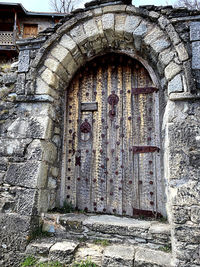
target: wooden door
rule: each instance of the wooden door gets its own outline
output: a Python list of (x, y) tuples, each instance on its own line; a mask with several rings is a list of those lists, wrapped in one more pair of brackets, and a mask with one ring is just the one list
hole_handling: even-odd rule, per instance
[(82, 68), (73, 80), (68, 90), (67, 106), (66, 139), (67, 154), (66, 179), (66, 200), (78, 209), (93, 212), (133, 216), (143, 214), (151, 215), (156, 212), (161, 212), (159, 201), (162, 194), (161, 189), (161, 183), (159, 150), (160, 146), (159, 135), (159, 99), (157, 90), (153, 84), (147, 71), (139, 62), (126, 56), (110, 54), (94, 60)]
[(38, 25), (36, 24), (24, 24), (23, 34), (23, 38), (25, 38), (36, 37), (38, 33)]

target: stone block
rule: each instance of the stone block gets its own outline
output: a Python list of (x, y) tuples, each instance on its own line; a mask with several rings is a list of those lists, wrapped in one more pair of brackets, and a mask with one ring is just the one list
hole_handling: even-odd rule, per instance
[(68, 81), (68, 76), (67, 72), (64, 67), (60, 64), (60, 62), (52, 58), (47, 58), (44, 63), (45, 66), (49, 69), (55, 73), (62, 79), (65, 81)]
[(62, 64), (69, 74), (74, 74), (77, 68), (77, 65), (72, 56), (70, 52), (66, 49), (60, 45), (58, 44), (51, 52), (51, 53), (58, 61), (62, 63)]
[(29, 216), (22, 216), (12, 213), (14, 214), (1, 214), (0, 219), (0, 226), (1, 224), (0, 233), (1, 238), (0, 240), (0, 244), (1, 248), (4, 243), (7, 247), (7, 251), (12, 251), (24, 252), (27, 244), (27, 239), (28, 233), (30, 229), (31, 223), (31, 217)]
[(197, 42), (193, 42), (192, 45), (192, 68), (196, 70), (196, 69), (200, 69), (200, 41), (195, 41)]
[(18, 108), (19, 114), (24, 115), (24, 114), (29, 115), (31, 115), (35, 117), (49, 117), (53, 119), (54, 120), (56, 119), (56, 115), (55, 108), (51, 105), (53, 104), (45, 103), (20, 103), (19, 105), (18, 103)]
[(37, 116), (39, 117), (32, 117), (18, 118), (8, 127), (7, 136), (11, 138), (31, 138), (46, 139), (50, 139), (52, 135), (52, 129), (53, 125), (52, 120), (48, 117), (41, 117)]
[(27, 159), (30, 160), (35, 160), (39, 161), (39, 160), (48, 162), (53, 164), (57, 158), (57, 149), (55, 145), (53, 143), (41, 140), (35, 140), (28, 146), (27, 153)]
[(163, 38), (163, 31), (161, 31), (158, 27), (154, 27), (150, 32), (148, 32), (144, 39), (144, 43), (147, 45), (151, 45), (150, 44), (155, 42), (156, 40), (161, 38), (162, 36)]
[(15, 163), (10, 165), (6, 174), (5, 178), (5, 182), (11, 185), (18, 186), (22, 186), (28, 188), (45, 188), (47, 185), (47, 180), (48, 164), (47, 166), (44, 162), (32, 161), (27, 161), (26, 163), (20, 164)]
[(153, 19), (157, 19), (161, 16), (160, 15), (159, 13), (154, 11), (150, 11), (149, 13), (149, 17)]
[(102, 10), (104, 14), (107, 13), (123, 12), (125, 11), (127, 6), (125, 5), (109, 5), (104, 7), (103, 6)]
[(160, 37), (159, 39), (150, 44), (150, 46), (157, 54), (159, 53), (170, 46), (170, 42), (164, 37)]
[(4, 74), (3, 77), (3, 82), (5, 85), (9, 85), (15, 83), (17, 79), (17, 73), (7, 73), (9, 74)]
[(167, 67), (165, 69), (165, 76), (167, 80), (171, 80), (173, 78), (179, 73), (181, 72), (181, 66), (180, 66), (177, 64), (173, 62), (169, 63)]
[(147, 232), (151, 224), (147, 221), (142, 221), (125, 218), (113, 217), (114, 216), (105, 215), (103, 216), (94, 216), (89, 218), (83, 222), (83, 225), (93, 231), (98, 232), (110, 234), (115, 234), (128, 236), (141, 237), (147, 237)]
[[(49, 189), (41, 189), (39, 190), (38, 205), (38, 211), (40, 214), (44, 212), (47, 212), (49, 209), (50, 193)], [(47, 231), (47, 229), (44, 229), (44, 231)]]
[(134, 45), (136, 50), (139, 51), (141, 48), (142, 41), (142, 37), (146, 34), (148, 30), (147, 23), (144, 21), (142, 21), (139, 25), (133, 32)]
[(0, 171), (0, 184), (1, 186), (4, 182), (4, 180), (5, 172)]
[[(3, 156), (16, 156), (23, 157), (25, 154), (26, 148), (29, 143), (30, 145), (31, 139), (25, 139), (21, 140), (13, 139), (0, 139), (0, 155)], [(0, 162), (0, 167), (2, 166), (2, 167), (6, 165), (1, 161)], [(1, 163), (2, 162), (2, 164)]]
[(49, 85), (40, 78), (39, 77), (36, 81), (36, 86), (35, 93), (38, 95), (48, 95), (56, 99), (58, 99), (58, 95), (57, 91), (53, 90)]
[(98, 266), (101, 266), (103, 248), (100, 246), (99, 246), (92, 244), (86, 244), (85, 246), (78, 249), (76, 254), (75, 255), (75, 261), (80, 262), (89, 259), (93, 262)]
[(141, 22), (141, 18), (136, 16), (128, 16), (130, 15), (126, 16), (126, 20), (125, 22), (124, 29), (125, 33), (132, 34), (133, 32), (140, 23)]
[(200, 41), (200, 22), (199, 22), (195, 21), (197, 22), (190, 22), (190, 41)]
[(50, 248), (54, 245), (54, 244), (53, 240), (51, 243), (50, 241), (44, 242), (45, 241), (41, 242), (37, 243), (38, 242), (31, 243), (27, 246), (26, 250), (26, 254), (31, 255), (46, 257), (48, 256)]
[(183, 86), (181, 76), (180, 74), (176, 75), (168, 84), (168, 94), (176, 92), (183, 92)]
[(169, 25), (170, 22), (166, 17), (162, 16), (158, 19), (158, 22), (161, 28), (164, 29), (165, 29), (166, 26)]
[(191, 221), (195, 223), (200, 224), (200, 206), (192, 206), (191, 209)]
[(166, 28), (166, 30), (173, 44), (177, 45), (180, 41), (181, 41), (179, 36), (178, 33), (177, 33), (172, 25), (173, 24), (169, 24)]
[(102, 24), (104, 31), (110, 31), (108, 32), (112, 31), (113, 33), (114, 29), (114, 21), (115, 19), (114, 14), (108, 13), (109, 14), (104, 14), (102, 17)]
[(141, 37), (145, 34), (146, 34), (148, 29), (147, 24), (145, 21), (143, 21), (139, 24), (138, 28), (137, 26), (136, 28), (133, 32), (133, 37)]
[(20, 51), (19, 56), (18, 72), (20, 73), (23, 72), (28, 72), (29, 68), (30, 58), (30, 50), (22, 50), (24, 51)]
[(116, 14), (115, 17), (115, 35), (119, 37), (121, 39), (125, 38), (124, 37), (124, 29), (126, 18), (128, 16), (124, 15), (119, 14), (121, 15)]
[(58, 76), (49, 69), (47, 68), (41, 75), (42, 80), (46, 82), (46, 84), (50, 86), (51, 87), (53, 87), (53, 89), (58, 89), (59, 87), (59, 80)]
[(190, 212), (189, 208), (182, 206), (184, 207), (180, 206), (173, 206), (171, 210), (172, 210), (172, 218), (174, 223), (181, 224), (185, 223), (190, 220)]
[(192, 205), (197, 206), (199, 205), (200, 187), (200, 183), (193, 181), (189, 181), (191, 182), (187, 182), (183, 185), (178, 187), (177, 192), (177, 194), (175, 198), (174, 203), (177, 205), (185, 205), (190, 206)]
[(38, 193), (36, 189), (24, 189), (17, 191), (17, 193), (16, 210), (18, 214), (27, 216), (38, 215), (37, 210), (37, 199)]
[(75, 27), (70, 31), (70, 35), (76, 43), (78, 45), (80, 45), (86, 42), (87, 38), (86, 34), (85, 33), (82, 25), (79, 25)]
[(91, 20), (90, 20), (84, 23), (83, 26), (86, 33), (87, 39), (90, 41), (92, 41), (96, 39), (99, 34), (99, 32), (96, 24), (94, 19), (93, 19)]
[(49, 256), (49, 260), (54, 261), (59, 261), (59, 262), (67, 264), (67, 263), (71, 263), (72, 260), (76, 249), (77, 249), (78, 245), (78, 243), (67, 241), (61, 241), (63, 242), (58, 242), (51, 247), (50, 249)]
[(25, 84), (25, 94), (28, 95), (34, 95), (35, 86), (34, 82), (30, 81), (27, 81)]
[(175, 56), (175, 52), (173, 51), (169, 48), (170, 49), (167, 49), (163, 51), (159, 54), (159, 60), (161, 63), (163, 67), (167, 65), (172, 61)]
[(130, 246), (118, 245), (113, 245), (105, 248), (102, 261), (102, 267), (108, 267), (106, 266), (113, 267), (119, 267), (123, 266), (123, 267), (127, 266), (128, 267), (133, 266), (134, 257), (135, 253), (135, 248), (129, 245)]
[(59, 43), (61, 44), (59, 45), (61, 45), (71, 52), (72, 52), (76, 49), (78, 49), (76, 42), (68, 35), (66, 34), (64, 34), (61, 39)]
[(138, 248), (135, 255), (134, 266), (135, 267), (168, 267), (172, 266), (171, 263), (172, 256), (170, 253), (166, 253), (159, 251), (143, 248), (139, 249)]
[(190, 223), (186, 224), (178, 225), (178, 224), (174, 226), (174, 235), (176, 236), (176, 240), (180, 242), (186, 242), (192, 245), (194, 244), (198, 244), (199, 246), (200, 234), (200, 229), (198, 224), (194, 223)]
[(181, 43), (176, 46), (175, 47), (176, 50), (178, 54), (179, 59), (182, 61), (186, 61), (189, 57), (186, 49), (185, 48), (184, 44), (182, 43)]

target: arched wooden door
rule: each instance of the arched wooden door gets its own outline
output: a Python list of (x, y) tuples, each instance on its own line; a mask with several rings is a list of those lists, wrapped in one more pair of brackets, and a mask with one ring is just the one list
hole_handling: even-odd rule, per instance
[(67, 105), (66, 140), (67, 147), (66, 174), (66, 196), (67, 202), (71, 202), (73, 206), (84, 211), (134, 216), (139, 214), (150, 215), (155, 212), (161, 212), (159, 201), (161, 193), (161, 183), (159, 150), (160, 146), (159, 137), (159, 99), (157, 90), (153, 84), (147, 70), (137, 61), (126, 56), (110, 54), (95, 59), (82, 68), (74, 78), (68, 90)]

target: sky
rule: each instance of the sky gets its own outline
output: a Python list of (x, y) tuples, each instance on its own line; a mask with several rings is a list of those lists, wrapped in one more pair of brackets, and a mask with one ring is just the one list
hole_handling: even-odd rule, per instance
[[(0, 1), (0, 3), (2, 2), (21, 3), (24, 7), (25, 9), (29, 11), (46, 12), (52, 12), (51, 8), (50, 7), (49, 0), (10, 0), (6, 0), (4, 1)], [(133, 0), (133, 4), (136, 6), (143, 5), (168, 5), (174, 5), (172, 4), (176, 1), (174, 0)], [(78, 4), (79, 3), (77, 7), (84, 7), (84, 3), (89, 2), (91, 1), (89, 0), (77, 0)]]

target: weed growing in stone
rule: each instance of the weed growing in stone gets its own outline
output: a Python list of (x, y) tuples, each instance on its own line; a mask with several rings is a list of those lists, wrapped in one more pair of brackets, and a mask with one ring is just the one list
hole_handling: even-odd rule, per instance
[(57, 262), (40, 263), (38, 263), (34, 256), (28, 256), (28, 257), (24, 259), (24, 260), (21, 264), (20, 266), (23, 267), (32, 267), (30, 266), (39, 267), (62, 267), (66, 266), (64, 265), (57, 261)]
[(40, 267), (63, 267), (67, 265), (64, 265), (59, 262), (51, 262), (49, 263), (40, 263), (35, 266)]
[(96, 265), (93, 261), (92, 263), (91, 259), (86, 259), (88, 260), (84, 260), (80, 262), (76, 262), (71, 266), (74, 267), (98, 267), (98, 265)]
[(164, 245), (166, 246), (159, 247), (159, 251), (160, 250), (164, 252), (170, 253), (171, 251), (171, 246), (169, 245)]
[(29, 256), (27, 257), (26, 257), (22, 263), (20, 265), (21, 267), (36, 266), (37, 262), (37, 261), (33, 256)]
[(110, 241), (109, 240), (105, 240), (97, 239), (92, 242), (95, 244), (105, 246), (109, 246), (110, 245)]

